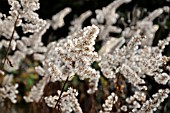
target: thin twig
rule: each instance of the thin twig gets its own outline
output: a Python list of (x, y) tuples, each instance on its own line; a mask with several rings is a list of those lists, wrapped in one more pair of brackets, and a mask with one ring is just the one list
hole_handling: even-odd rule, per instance
[(11, 47), (11, 43), (14, 36), (15, 31), (18, 18), (19, 18), (19, 14), (18, 14), (14, 24), (14, 28), (12, 34), (10, 38), (10, 40), (7, 50), (4, 61), (3, 66), (3, 70), (4, 68), (4, 64), (5, 66), (6, 61), (8, 61), (9, 65), (13, 67), (13, 66), (11, 62), (8, 58), (8, 55)]
[(62, 94), (64, 91), (65, 86), (69, 78), (69, 77), (68, 75), (65, 81), (60, 94), (56, 104), (54, 108), (58, 107), (57, 108), (57, 113), (59, 112), (59, 102), (61, 98)]

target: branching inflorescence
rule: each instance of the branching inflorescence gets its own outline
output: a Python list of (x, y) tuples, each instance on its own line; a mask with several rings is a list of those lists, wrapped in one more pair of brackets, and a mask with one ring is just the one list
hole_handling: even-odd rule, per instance
[[(71, 8), (66, 8), (53, 16), (52, 19), (44, 20), (39, 18), (39, 16), (35, 11), (40, 8), (39, 0), (8, 0), (8, 2), (11, 7), (8, 15), (0, 13), (0, 37), (5, 37), (0, 40), (0, 49), (8, 48), (6, 52), (6, 56), (2, 59), (2, 66), (0, 78), (1, 82), (0, 89), (0, 102), (4, 102), (7, 98), (13, 103), (17, 103), (18, 84), (13, 85), (12, 79), (15, 75), (14, 71), (20, 70), (23, 60), (32, 56), (32, 61), (38, 63), (34, 67), (37, 74), (41, 76), (37, 84), (32, 87), (28, 95), (23, 97), (26, 102), (44, 102), (49, 107), (53, 108), (57, 111), (59, 110), (64, 113), (70, 113), (72, 112), (79, 113), (83, 112), (79, 98), (78, 93), (79, 92), (80, 97), (86, 95), (81, 93), (78, 89), (70, 87), (66, 90), (65, 87), (67, 82), (72, 82), (77, 77), (80, 81), (88, 81), (88, 88), (86, 96), (88, 95), (94, 95), (100, 93), (102, 87), (105, 93), (102, 82), (102, 78), (107, 81), (107, 85), (110, 84), (114, 86), (113, 91), (112, 89), (107, 92), (103, 101), (104, 103), (100, 103), (100, 108), (97, 108), (97, 112), (104, 113), (119, 113), (123, 112), (140, 113), (151, 113), (157, 110), (168, 96), (170, 92), (167, 84), (170, 83), (170, 65), (169, 67), (170, 57), (163, 54), (165, 47), (170, 43), (170, 35), (166, 38), (158, 42), (157, 46), (152, 46), (155, 34), (160, 26), (152, 22), (153, 20), (165, 12), (165, 13), (169, 13), (169, 6), (164, 6), (163, 8), (159, 8), (150, 13), (143, 19), (134, 21), (134, 19), (127, 21), (132, 24), (124, 24), (124, 28), (117, 27), (116, 24), (119, 19), (125, 19), (118, 14), (117, 9), (120, 5), (131, 2), (131, 0), (116, 0), (101, 10), (97, 9), (95, 12), (97, 16), (91, 19), (91, 25), (83, 28), (83, 23), (88, 17), (92, 15), (92, 11), (87, 11), (71, 22), (70, 31), (68, 36), (57, 41), (51, 41), (45, 47), (42, 41), (42, 37), (50, 27), (55, 30), (65, 25), (64, 18), (67, 14), (71, 12)], [(54, 94), (46, 95), (45, 88), (51, 83), (65, 82), (62, 89), (54, 89), (58, 91)], [(154, 86), (147, 81), (151, 79), (158, 87), (162, 86), (165, 88), (159, 88), (153, 93), (149, 93)], [(96, 51), (96, 41), (102, 41), (99, 51)], [(18, 27), (22, 28), (23, 36), (20, 36), (16, 28)], [(111, 36), (111, 33), (115, 33), (119, 34), (120, 38)], [(92, 66), (96, 63), (99, 68)], [(130, 91), (125, 91), (122, 88), (126, 88)], [(29, 35), (25, 33), (31, 33)]]

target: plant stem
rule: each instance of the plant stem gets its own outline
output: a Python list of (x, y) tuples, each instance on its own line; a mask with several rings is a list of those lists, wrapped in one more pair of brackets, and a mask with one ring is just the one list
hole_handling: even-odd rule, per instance
[(11, 43), (14, 36), (15, 31), (18, 18), (19, 18), (19, 14), (18, 14), (14, 24), (14, 28), (12, 34), (10, 38), (10, 40), (7, 50), (4, 61), (3, 66), (3, 70), (4, 68), (4, 66), (6, 62), (7, 60), (12, 68), (13, 66), (11, 62), (8, 58), (8, 55), (11, 47)]
[(69, 77), (68, 75), (65, 81), (60, 94), (56, 104), (54, 108), (58, 107), (57, 108), (57, 113), (59, 113), (59, 102), (61, 98), (62, 94), (64, 91), (65, 86), (69, 78)]

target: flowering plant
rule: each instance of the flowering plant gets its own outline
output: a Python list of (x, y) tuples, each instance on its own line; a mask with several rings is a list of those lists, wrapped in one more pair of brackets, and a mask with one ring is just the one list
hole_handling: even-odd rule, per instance
[[(29, 111), (37, 112), (41, 108), (44, 113), (52, 112), (55, 113), (78, 113), (89, 112), (93, 113), (97, 112), (102, 113), (140, 113), (167, 112), (166, 106), (168, 105), (165, 100), (169, 97), (170, 89), (169, 90), (170, 82), (170, 57), (164, 54), (166, 48), (169, 44), (170, 40), (170, 33), (164, 39), (159, 40), (157, 44), (153, 44), (157, 32), (160, 26), (152, 21), (162, 15), (166, 17), (170, 10), (170, 6), (164, 6), (149, 13), (144, 17), (139, 19), (142, 12), (136, 7), (134, 11), (138, 12), (130, 17), (122, 16), (117, 10), (121, 5), (130, 3), (132, 0), (116, 0), (101, 9), (94, 10), (96, 15), (91, 18), (88, 26), (84, 27), (82, 23), (92, 15), (92, 11), (86, 11), (72, 21), (67, 37), (52, 41), (44, 42), (43, 38), (49, 29), (57, 30), (65, 25), (64, 18), (73, 10), (68, 7), (62, 10), (58, 13), (52, 16), (52, 19), (42, 19), (36, 11), (40, 8), (39, 0), (8, 0), (8, 4), (11, 6), (8, 14), (2, 13), (0, 11), (0, 46), (1, 52), (6, 52), (1, 59), (0, 82), (0, 107), (2, 108), (2, 112), (16, 112), (13, 106), (17, 106), (16, 102), (20, 103), (24, 102), (28, 104)], [(23, 84), (27, 87), (26, 91), (21, 88)], [(129, 18), (126, 23), (125, 18)], [(122, 27), (117, 23), (121, 23)], [(163, 20), (168, 22), (168, 19)], [(114, 34), (120, 34), (115, 36)]]

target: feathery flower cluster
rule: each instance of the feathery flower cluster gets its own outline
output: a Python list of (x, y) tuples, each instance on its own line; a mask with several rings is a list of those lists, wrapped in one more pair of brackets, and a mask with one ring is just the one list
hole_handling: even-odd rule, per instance
[(0, 87), (0, 102), (1, 102), (5, 101), (3, 100), (7, 98), (11, 100), (12, 103), (16, 103), (17, 102), (16, 97), (17, 97), (16, 94), (18, 94), (18, 89), (17, 91), (18, 85), (19, 84), (14, 84), (13, 86), (12, 82), (11, 84), (13, 77), (12, 75), (6, 75), (3, 80), (2, 85), (2, 87)]
[(121, 5), (125, 3), (127, 3), (131, 1), (132, 0), (117, 0), (115, 1), (114, 1), (107, 6), (103, 8), (102, 9), (102, 10), (99, 9), (95, 10), (96, 16), (96, 18), (91, 19), (91, 23), (96, 25), (100, 28), (99, 39), (102, 39), (100, 40), (110, 37), (109, 34), (111, 32), (119, 33), (123, 30), (122, 29), (112, 25), (116, 23), (118, 18), (119, 18), (119, 14), (117, 12), (116, 14), (116, 9)]
[[(11, 65), (12, 63), (13, 67), (10, 66), (5, 64), (4, 69), (9, 72), (14, 71), (19, 69), (20, 64), (21, 60), (25, 58), (26, 55), (34, 54), (35, 58), (37, 57), (35, 56), (42, 56), (39, 54), (38, 53), (46, 51), (45, 48), (44, 46), (43, 48), (43, 44), (41, 41), (42, 35), (47, 31), (45, 30), (49, 28), (49, 23), (48, 25), (47, 21), (40, 19), (37, 13), (34, 12), (39, 9), (39, 1), (37, 0), (31, 0), (29, 1), (25, 0), (21, 0), (20, 2), (17, 0), (8, 0), (9, 5), (11, 5), (11, 7), (9, 13), (11, 15), (7, 16), (6, 15), (1, 13), (0, 16), (0, 36), (3, 36), (7, 39), (2, 39), (2, 41), (0, 43), (0, 50), (3, 46), (7, 49), (10, 42), (11, 44), (10, 48), (14, 51), (14, 55), (8, 57), (11, 59)], [(20, 26), (25, 34), (29, 32), (34, 34), (32, 35), (29, 36), (31, 37), (26, 37), (24, 36), (20, 38), (18, 35), (17, 30), (16, 32), (15, 27), (19, 27)], [(43, 59), (42, 57), (41, 60)]]
[(49, 81), (49, 77), (45, 77), (37, 83), (36, 86), (33, 86), (28, 96), (24, 96), (23, 98), (24, 98), (26, 102), (37, 102), (38, 103), (40, 99), (41, 99), (43, 94), (44, 94), (44, 89), (47, 84)]
[[(128, 39), (136, 35), (138, 36), (139, 35), (145, 35), (147, 38), (147, 40), (144, 40), (142, 43), (142, 45), (146, 45), (151, 46), (156, 32), (159, 28), (159, 26), (155, 24), (153, 24), (153, 20), (159, 16), (164, 12), (166, 12), (168, 11), (163, 9), (167, 8), (167, 6), (166, 6), (162, 8), (159, 8), (150, 13), (149, 15), (142, 19), (143, 20), (133, 22), (131, 21), (132, 23), (136, 23), (135, 24), (129, 27), (126, 27), (122, 32), (122, 37), (125, 37), (123, 38)], [(136, 10), (139, 11), (140, 13), (140, 10)]]
[[(161, 67), (162, 66), (166, 64), (169, 60), (169, 57), (163, 56), (162, 53), (162, 48), (164, 48), (167, 43), (163, 43), (163, 45), (158, 44), (158, 46), (156, 47), (143, 46), (141, 45), (142, 41), (146, 38), (138, 36), (140, 37), (134, 37), (128, 42), (127, 46), (123, 46), (122, 48), (118, 48), (112, 53), (105, 54), (102, 58), (101, 62), (99, 64), (101, 68), (101, 70), (106, 78), (112, 78), (116, 79), (116, 76), (118, 76), (120, 72), (128, 81), (129, 82), (140, 90), (147, 90), (147, 87), (143, 85), (146, 82), (141, 78), (145, 78), (145, 75), (152, 76), (154, 76), (156, 82), (157, 82), (160, 84), (166, 84), (170, 79), (169, 75), (167, 73), (163, 73)], [(165, 42), (169, 42), (170, 41), (168, 36), (168, 38), (163, 41)], [(141, 46), (140, 48), (138, 47)]]
[(47, 48), (48, 48), (47, 52), (45, 54), (45, 59), (43, 63), (44, 73), (45, 71), (47, 76), (51, 75), (51, 80), (52, 82), (59, 81), (64, 81), (69, 75), (70, 81), (73, 76), (73, 75), (77, 74), (81, 80), (88, 79), (89, 79), (90, 84), (90, 88), (88, 92), (91, 93), (95, 92), (97, 90), (97, 86), (99, 77), (100, 77), (99, 72), (92, 68), (91, 69), (91, 64), (95, 61), (99, 61), (100, 57), (98, 56), (97, 52), (94, 51), (95, 38), (96, 38), (99, 31), (99, 29), (98, 29), (95, 25), (86, 27), (78, 32), (71, 35), (64, 39), (59, 40), (58, 43), (54, 42), (50, 43)]
[[(94, 41), (99, 31), (97, 27), (93, 25), (94, 26), (89, 26), (80, 31), (69, 36), (65, 39), (61, 39), (58, 43), (54, 42), (50, 43), (47, 48), (47, 52), (45, 54), (45, 58), (43, 62), (43, 67), (37, 66), (39, 67), (36, 67), (37, 72), (43, 76), (43, 78), (37, 85), (32, 88), (30, 93), (29, 96), (24, 98), (27, 102), (31, 102), (35, 99), (37, 103), (43, 94), (43, 90), (46, 84), (51, 81), (51, 82), (60, 81), (65, 81), (69, 76), (69, 81), (76, 74), (78, 75), (80, 79), (84, 80), (85, 79), (89, 79), (90, 90), (89, 88), (88, 93), (93, 93), (97, 90), (98, 82), (100, 76), (98, 72), (94, 69), (91, 68), (91, 64), (95, 61), (99, 61), (101, 59), (100, 58), (96, 52), (94, 52), (94, 47), (92, 46), (96, 43)], [(50, 81), (48, 80), (50, 77)], [(38, 94), (40, 95), (35, 95)]]
[[(8, 0), (9, 5), (11, 5), (11, 9), (10, 13), (12, 17), (16, 17), (14, 18), (10, 18), (15, 20), (13, 21), (15, 21), (17, 16), (19, 16), (18, 20), (17, 20), (19, 24), (18, 25), (18, 26), (22, 26), (24, 33), (33, 32), (38, 32), (42, 27), (46, 25), (46, 21), (43, 20), (38, 17), (40, 16), (36, 13), (34, 12), (40, 8), (39, 0), (21, 0), (20, 2), (17, 0)], [(26, 23), (22, 22), (22, 20), (23, 18)]]
[[(8, 65), (3, 59), (4, 64), (3, 69), (0, 70), (0, 77), (1, 74), (5, 75), (3, 80), (0, 89), (0, 102), (4, 102), (7, 98), (13, 103), (17, 103), (16, 94), (18, 94), (18, 84), (11, 84), (13, 75), (7, 75), (7, 73), (11, 73), (20, 69), (22, 60), (31, 55), (34, 59), (30, 59), (39, 63), (36, 65), (35, 70), (41, 77), (37, 84), (32, 87), (28, 95), (23, 97), (26, 102), (34, 102), (38, 103), (42, 99), (44, 99), (47, 106), (57, 109), (59, 108), (63, 113), (69, 113), (73, 112), (78, 113), (83, 113), (77, 98), (78, 94), (77, 90), (70, 88), (65, 92), (57, 89), (57, 95), (50, 94), (44, 97), (44, 89), (49, 83), (68, 82), (72, 81), (74, 76), (76, 76), (81, 80), (88, 80), (89, 84), (89, 88), (86, 95), (93, 95), (98, 93), (104, 86), (98, 87), (98, 84), (103, 85), (102, 79), (106, 79), (107, 83), (105, 84), (112, 82), (114, 88), (107, 92), (113, 92), (106, 99), (104, 104), (98, 108), (100, 113), (110, 113), (114, 111), (121, 112), (144, 113), (153, 113), (169, 95), (170, 91), (169, 89), (160, 89), (148, 100), (147, 94), (150, 90), (150, 85), (147, 80), (147, 77), (152, 78), (155, 83), (164, 86), (170, 83), (170, 67), (168, 63), (170, 62), (170, 57), (163, 55), (164, 50), (170, 41), (170, 35), (165, 39), (158, 42), (157, 46), (152, 46), (155, 34), (159, 27), (159, 25), (153, 23), (153, 20), (164, 13), (169, 13), (169, 6), (164, 6), (163, 8), (159, 8), (148, 14), (149, 15), (140, 20), (130, 19), (128, 21), (130, 25), (124, 25), (124, 29), (115, 25), (119, 19), (123, 21), (123, 18), (116, 11), (119, 6), (125, 3), (128, 3), (132, 0), (116, 0), (107, 6), (95, 11), (96, 17), (91, 19), (91, 26), (83, 27), (83, 22), (92, 15), (92, 11), (88, 11), (71, 21), (70, 31), (68, 36), (57, 41), (49, 42), (46, 47), (42, 41), (42, 37), (44, 34), (50, 27), (55, 30), (65, 25), (64, 20), (65, 16), (73, 10), (69, 6), (53, 16), (51, 20), (46, 20), (40, 19), (38, 14), (34, 12), (40, 8), (39, 0), (8, 0), (8, 2), (11, 7), (8, 15), (0, 13), (0, 37), (4, 37), (0, 41), (0, 49), (9, 48), (5, 59), (12, 65)], [(124, 91), (128, 84), (130, 87), (130, 91), (133, 95), (127, 97)], [(98, 52), (97, 52), (95, 47), (96, 41), (102, 41), (102, 45)], [(14, 28), (18, 27), (22, 28), (23, 36), (20, 36), (19, 32)], [(112, 37), (111, 33), (119, 33), (120, 38)], [(99, 69), (91, 66), (96, 63)], [(141, 12), (137, 9), (138, 13)], [(92, 109), (94, 103), (92, 103)]]
[(163, 101), (167, 98), (169, 93), (170, 93), (170, 90), (168, 89), (161, 89), (157, 92), (159, 93), (157, 93), (152, 96), (153, 98), (152, 100), (151, 98), (144, 103), (140, 109), (141, 110), (134, 109), (133, 108), (132, 113), (152, 113), (157, 110), (157, 109)]
[(54, 15), (53, 16), (51, 21), (51, 25), (54, 30), (56, 30), (56, 29), (61, 27), (64, 26), (65, 22), (64, 24), (64, 17), (71, 12), (71, 8), (68, 7), (64, 9), (58, 13)]
[(85, 20), (90, 16), (92, 15), (92, 13), (89, 9), (89, 11), (87, 11), (83, 13), (77, 18), (76, 18), (72, 21), (71, 22), (71, 26), (69, 27), (70, 33), (68, 34), (73, 34), (73, 33), (78, 31), (82, 29), (82, 25)]
[(108, 96), (108, 97), (105, 101), (105, 102), (102, 106), (103, 108), (104, 109), (99, 112), (101, 113), (105, 113), (113, 111), (112, 110), (113, 105), (117, 102), (118, 98), (118, 96), (114, 93), (112, 92), (110, 96)]
[[(60, 99), (58, 104), (61, 106), (59, 106), (60, 108), (63, 113), (70, 113), (74, 111), (76, 113), (82, 113), (82, 111), (77, 99), (76, 96), (78, 96), (78, 92), (74, 89), (70, 87), (71, 88), (68, 88), (67, 92), (63, 92), (61, 96), (61, 99)], [(57, 107), (56, 108), (56, 110), (58, 105), (56, 106), (57, 102), (59, 98), (59, 96), (55, 95), (56, 96), (52, 96), (46, 97), (44, 98), (46, 103), (47, 103), (48, 106), (53, 108)], [(61, 91), (59, 90), (57, 91), (58, 95), (60, 95)]]

